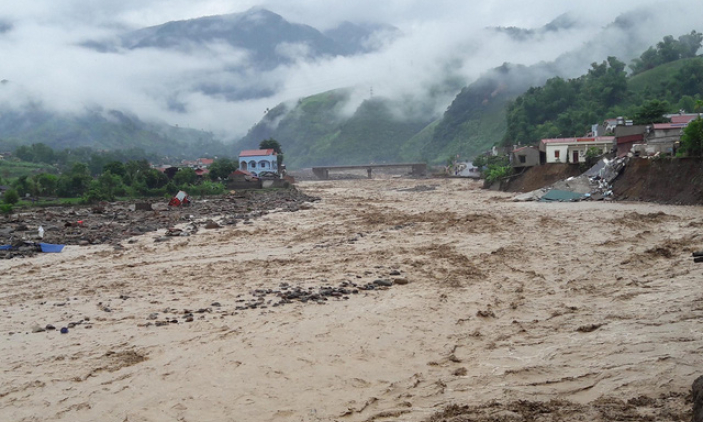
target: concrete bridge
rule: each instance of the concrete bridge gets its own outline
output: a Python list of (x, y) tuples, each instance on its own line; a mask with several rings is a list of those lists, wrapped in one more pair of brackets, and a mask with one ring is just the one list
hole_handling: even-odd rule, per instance
[(313, 167), (312, 169), (314, 174), (319, 178), (324, 180), (329, 179), (329, 173), (335, 171), (358, 170), (367, 170), (368, 179), (372, 177), (373, 169), (401, 169), (405, 168), (409, 170), (411, 175), (416, 176), (424, 176), (427, 172), (427, 165), (424, 163), (401, 163), (399, 164), (374, 164), (364, 165), (342, 166), (329, 166)]

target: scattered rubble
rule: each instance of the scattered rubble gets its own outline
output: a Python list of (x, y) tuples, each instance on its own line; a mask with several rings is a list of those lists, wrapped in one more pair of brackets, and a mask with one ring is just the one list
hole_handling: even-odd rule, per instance
[[(167, 201), (160, 199), (98, 204), (90, 206), (64, 206), (23, 209), (18, 213), (0, 217), (0, 258), (32, 257), (41, 250), (40, 243), (60, 245), (82, 245), (111, 244), (117, 247), (124, 239), (166, 229), (166, 238), (172, 236), (188, 236), (198, 232), (199, 228), (212, 229), (241, 222), (245, 223), (275, 210), (291, 212), (306, 208), (306, 203), (320, 200), (294, 189), (264, 191), (246, 191), (222, 197), (193, 201), (188, 208), (168, 207)], [(175, 225), (189, 223), (185, 229), (175, 229)]]
[(623, 157), (610, 160), (606, 158), (601, 159), (598, 163), (580, 176), (574, 177), (559, 181), (550, 186), (515, 196), (513, 200), (517, 202), (534, 201), (538, 201), (549, 202), (553, 201), (562, 202), (570, 202), (584, 200), (611, 200), (613, 195), (612, 188), (612, 183), (622, 171), (627, 163), (627, 158)]

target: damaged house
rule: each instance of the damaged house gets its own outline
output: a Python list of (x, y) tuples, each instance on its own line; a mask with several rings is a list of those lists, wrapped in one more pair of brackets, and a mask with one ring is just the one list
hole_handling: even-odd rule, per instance
[(540, 164), (540, 153), (539, 149), (533, 146), (521, 146), (523, 147), (518, 147), (513, 150), (510, 155), (510, 163), (513, 168), (532, 167)]
[(599, 155), (610, 153), (613, 149), (615, 140), (615, 136), (599, 136), (597, 137), (571, 138), (562, 138), (542, 139), (539, 145), (539, 149), (542, 163), (570, 163), (574, 164), (581, 163), (586, 161), (586, 153), (590, 148), (594, 148)]

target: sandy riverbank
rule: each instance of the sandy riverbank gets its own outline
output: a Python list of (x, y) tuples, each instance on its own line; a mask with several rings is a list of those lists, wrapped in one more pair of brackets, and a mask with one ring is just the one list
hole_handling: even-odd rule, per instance
[[(208, 421), (425, 420), (451, 404), (479, 406), (464, 411), (522, 420), (514, 400), (550, 401), (549, 410), (572, 408), (594, 420), (613, 420), (615, 415), (654, 416), (656, 420), (677, 420), (691, 408), (685, 397), (694, 378), (703, 372), (703, 290), (700, 285), (703, 266), (693, 263), (689, 253), (703, 248), (703, 208), (664, 206), (642, 203), (602, 203), (550, 204), (510, 202), (511, 194), (481, 191), (477, 182), (461, 180), (390, 180), (302, 182), (302, 190), (323, 200), (295, 213), (272, 213), (247, 225), (237, 225), (156, 244), (148, 234), (119, 252), (108, 246), (69, 247), (62, 253), (0, 262), (0, 421)], [(303, 287), (337, 286), (346, 281), (362, 286), (379, 279), (404, 279), (410, 283), (327, 298), (325, 303), (292, 301), (278, 306), (281, 283)], [(70, 322), (81, 322), (64, 335), (56, 331), (32, 333), (33, 326), (67, 327)], [(159, 327), (155, 322), (177, 320)], [(572, 419), (567, 411), (559, 420)]]

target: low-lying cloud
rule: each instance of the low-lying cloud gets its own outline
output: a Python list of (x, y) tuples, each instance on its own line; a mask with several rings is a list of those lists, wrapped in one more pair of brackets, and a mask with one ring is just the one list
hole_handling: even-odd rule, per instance
[[(668, 33), (677, 36), (695, 29), (701, 31), (694, 0), (660, 2), (635, 0), (613, 3), (603, 0), (567, 5), (559, 1), (524, 2), (505, 0), (479, 2), (399, 0), (383, 2), (363, 0), (346, 4), (315, 0), (306, 0), (293, 3), (281, 0), (241, 1), (234, 10), (231, 2), (166, 0), (112, 2), (105, 0), (91, 2), (38, 0), (30, 2), (4, 2), (0, 15), (0, 50), (3, 54), (0, 78), (11, 81), (0, 86), (0, 104), (19, 108), (37, 102), (52, 111), (80, 114), (88, 106), (133, 112), (145, 120), (151, 119), (213, 132), (224, 141), (239, 137), (261, 118), (265, 110), (283, 102), (341, 87), (356, 87), (355, 104), (373, 95), (424, 102), (440, 114), (456, 94), (446, 82), (468, 84), (482, 73), (505, 62), (530, 65), (555, 59), (565, 52), (580, 48), (593, 54), (574, 59), (565, 73), (575, 76), (587, 71), (589, 60), (604, 60), (606, 54), (637, 56), (641, 51), (630, 51), (634, 39), (652, 44)], [(293, 22), (309, 24), (323, 31), (343, 21), (388, 23), (399, 28), (403, 36), (386, 40), (378, 50), (364, 55), (312, 59), (306, 46), (280, 44), (279, 52), (295, 61), (269, 70), (254, 70), (249, 53), (221, 42), (185, 51), (148, 48), (99, 52), (81, 45), (89, 40), (115, 39), (124, 32), (172, 20), (189, 19), (209, 15), (242, 12), (253, 6), (265, 7)], [(539, 28), (566, 11), (578, 22), (571, 29), (542, 33), (532, 41), (513, 39), (506, 34), (485, 29), (498, 26)], [(614, 28), (592, 45), (582, 48), (619, 15), (644, 6), (661, 12), (626, 34)], [(234, 101), (225, 94), (229, 90), (245, 100)], [(209, 94), (206, 87), (217, 87), (218, 94)]]

